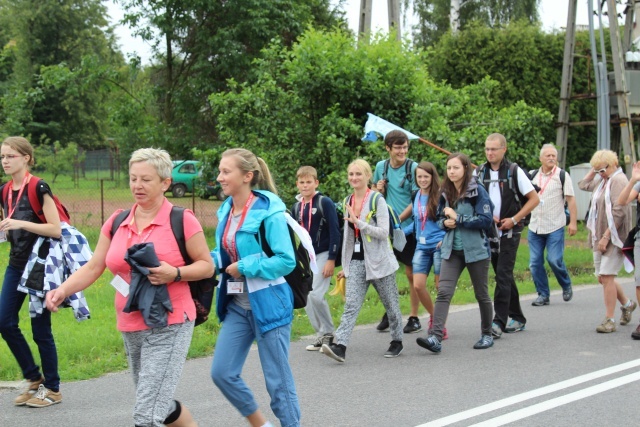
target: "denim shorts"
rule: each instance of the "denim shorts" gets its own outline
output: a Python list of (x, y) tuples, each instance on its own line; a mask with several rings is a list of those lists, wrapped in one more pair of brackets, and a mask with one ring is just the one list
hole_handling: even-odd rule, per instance
[(441, 260), (441, 253), (440, 249), (433, 248), (431, 249), (416, 249), (412, 262), (413, 266), (413, 273), (425, 274), (428, 275), (433, 265), (433, 267), (435, 276), (440, 274)]

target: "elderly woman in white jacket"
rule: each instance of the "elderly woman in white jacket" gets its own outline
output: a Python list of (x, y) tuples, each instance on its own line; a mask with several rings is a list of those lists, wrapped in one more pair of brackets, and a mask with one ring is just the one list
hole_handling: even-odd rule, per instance
[(394, 256), (389, 237), (389, 214), (386, 202), (381, 194), (373, 191), (368, 187), (373, 174), (370, 166), (364, 159), (357, 159), (348, 166), (348, 180), (354, 191), (345, 200), (346, 223), (344, 229), (342, 252), (342, 261), (343, 269), (338, 275), (338, 279), (346, 276), (346, 301), (340, 325), (335, 333), (335, 339), (333, 343), (323, 345), (322, 349), (324, 354), (339, 362), (345, 362), (346, 348), (360, 310), (364, 302), (369, 283), (376, 289), (389, 316), (392, 341), (384, 357), (396, 357), (402, 352), (402, 322), (396, 282), (396, 272), (399, 266)]

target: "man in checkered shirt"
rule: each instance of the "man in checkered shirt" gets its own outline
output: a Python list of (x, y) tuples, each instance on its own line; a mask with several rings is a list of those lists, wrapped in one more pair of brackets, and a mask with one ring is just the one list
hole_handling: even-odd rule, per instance
[[(541, 306), (548, 305), (550, 301), (550, 293), (547, 273), (544, 264), (544, 255), (545, 247), (547, 252), (546, 259), (563, 291), (563, 300), (567, 302), (571, 300), (573, 293), (570, 278), (564, 260), (564, 241), (566, 221), (565, 204), (566, 200), (570, 216), (568, 228), (569, 236), (577, 233), (577, 210), (571, 178), (568, 173), (557, 166), (557, 149), (551, 144), (546, 144), (541, 148), (540, 157), (541, 166), (534, 176), (531, 182), (540, 188), (538, 195), (540, 199), (539, 205), (532, 211), (528, 234), (528, 238), (530, 254), (530, 269), (539, 297), (533, 302), (531, 306)], [(561, 181), (561, 172), (564, 172), (564, 189)]]

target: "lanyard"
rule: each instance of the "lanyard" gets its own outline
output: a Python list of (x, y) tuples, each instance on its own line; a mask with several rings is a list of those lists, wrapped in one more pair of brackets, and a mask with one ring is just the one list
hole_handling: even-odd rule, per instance
[[(237, 262), (239, 258), (237, 251), (236, 241), (235, 236), (235, 232), (232, 237), (231, 235), (230, 242), (228, 234), (232, 220), (232, 211), (230, 210), (226, 226), (223, 235), (222, 243), (224, 248), (231, 258), (233, 262)], [(242, 214), (237, 226), (236, 232), (240, 229), (245, 219), (250, 207), (254, 197), (254, 193), (250, 193), (250, 195), (243, 209)]]
[[(428, 214), (428, 205), (429, 204), (425, 205), (424, 210), (423, 209), (420, 202), (422, 195), (423, 194), (420, 194), (417, 201), (418, 205), (418, 211), (421, 223), (421, 230), (424, 231), (424, 228), (427, 220)], [(428, 197), (427, 195), (427, 199), (428, 201)]]
[[(132, 227), (135, 221), (135, 211), (134, 213), (131, 220), (129, 224), (129, 228), (127, 242), (127, 248), (131, 247), (131, 241), (133, 236)], [(148, 228), (149, 230), (144, 237), (137, 242), (138, 244), (146, 242), (155, 228), (156, 224), (151, 224)], [(140, 231), (136, 233), (139, 237), (141, 235), (142, 231)]]
[(305, 227), (303, 219), (304, 215), (304, 211), (305, 205), (304, 198), (301, 203), (300, 220), (301, 225), (306, 228), (309, 233), (311, 231), (312, 211), (312, 205), (313, 197), (312, 197), (309, 203), (308, 223), (308, 227)]
[[(360, 210), (360, 214), (361, 213), (365, 202), (367, 199), (371, 189), (367, 189), (367, 190), (361, 204)], [(358, 240), (359, 238), (360, 231), (356, 224), (354, 222), (354, 227), (355, 239)], [(355, 214), (355, 192), (352, 197), (351, 203), (351, 207), (353, 208)]]
[(545, 190), (547, 185), (548, 185), (552, 178), (555, 173), (556, 169), (557, 166), (554, 166), (554, 168), (548, 176), (547, 180), (543, 185), (543, 181), (544, 175), (541, 171), (540, 176), (540, 184), (541, 188), (539, 192), (540, 196), (541, 195), (543, 194)]
[[(28, 182), (30, 175), (27, 171), (24, 178), (21, 186), (17, 196), (16, 204), (12, 208), (13, 200), (13, 191), (11, 187), (9, 187), (8, 202), (8, 214), (7, 218), (10, 218), (13, 214), (18, 205), (24, 189)], [(9, 183), (5, 185), (11, 185)]]

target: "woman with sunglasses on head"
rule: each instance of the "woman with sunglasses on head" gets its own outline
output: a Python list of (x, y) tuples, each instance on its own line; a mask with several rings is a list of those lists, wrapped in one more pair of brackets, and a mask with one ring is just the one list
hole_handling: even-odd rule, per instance
[(598, 333), (611, 333), (617, 330), (614, 314), (616, 299), (620, 302), (622, 314), (619, 323), (624, 326), (631, 321), (632, 313), (637, 307), (637, 303), (627, 298), (620, 284), (616, 281), (616, 277), (623, 264), (624, 258), (621, 248), (630, 230), (631, 206), (617, 203), (619, 198), (629, 181), (619, 166), (617, 154), (610, 150), (599, 150), (592, 157), (590, 163), (592, 168), (585, 177), (577, 184), (581, 190), (592, 192), (590, 207), (586, 224), (589, 231), (588, 238), (589, 244), (593, 251), (595, 272), (599, 282), (603, 287), (606, 316), (600, 325), (595, 328)]
[(46, 310), (39, 316), (30, 319), (33, 338), (38, 347), (42, 371), (36, 364), (29, 346), (19, 327), (19, 311), (28, 295), (17, 289), (33, 247), (39, 236), (60, 238), (61, 234), (60, 218), (49, 187), (42, 179), (37, 186), (37, 196), (41, 201), (46, 223), (42, 223), (30, 203), (27, 188), (31, 176), (28, 168), (34, 165), (33, 148), (27, 139), (20, 137), (7, 137), (0, 147), (3, 171), (12, 178), (6, 185), (11, 186), (6, 200), (0, 200), (4, 212), (3, 219), (0, 223), (0, 232), (9, 243), (10, 247), (9, 259), (0, 296), (0, 333), (19, 364), (26, 383), (24, 389), (14, 402), (16, 406), (44, 407), (61, 402), (60, 382), (57, 351), (51, 327), (51, 312)]

